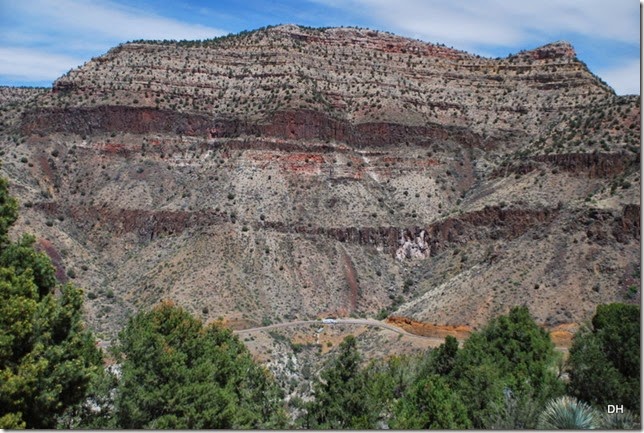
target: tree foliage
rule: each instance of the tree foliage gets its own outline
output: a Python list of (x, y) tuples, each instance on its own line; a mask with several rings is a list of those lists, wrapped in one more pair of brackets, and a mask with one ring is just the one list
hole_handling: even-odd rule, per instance
[[(206, 325), (173, 303), (163, 302), (152, 310), (136, 314), (121, 332), (114, 353), (116, 364), (105, 370), (92, 334), (85, 329), (81, 317), (83, 292), (71, 285), (59, 285), (50, 258), (34, 249), (35, 237), (24, 235), (12, 243), (7, 232), (17, 217), (17, 203), (8, 193), (6, 180), (0, 179), (0, 306), (0, 428), (127, 428), (223, 429), (284, 428), (287, 424), (281, 392), (266, 369), (255, 363), (244, 345), (228, 330), (216, 324)], [(455, 338), (448, 336), (442, 346), (419, 357), (397, 357), (363, 366), (354, 336), (347, 337), (314, 384), (314, 400), (300, 405), (305, 409), (296, 426), (319, 429), (370, 429), (388, 427), (403, 429), (518, 428), (596, 426), (607, 428), (637, 427), (640, 408), (640, 312), (638, 306), (613, 304), (598, 307), (590, 328), (575, 335), (568, 364), (570, 376), (568, 392), (576, 398), (559, 398), (565, 390), (555, 371), (559, 358), (547, 333), (535, 324), (526, 307), (515, 307), (470, 336), (461, 349)], [(615, 415), (588, 408), (584, 401), (600, 409), (609, 404), (622, 404), (633, 412)]]
[(351, 335), (343, 340), (339, 347), (339, 353), (323, 371), (320, 375), (320, 380), (314, 384), (315, 399), (307, 408), (305, 427), (317, 429), (365, 429), (374, 428), (378, 416), (370, 406), (372, 400), (368, 398), (366, 374), (360, 367), (361, 358), (357, 350), (355, 337)]
[(18, 208), (17, 201), (9, 194), (8, 187), (8, 183), (6, 179), (0, 177), (0, 245), (3, 247), (9, 243), (8, 234), (9, 229), (15, 222), (18, 216)]
[(458, 350), (458, 342), (454, 336), (447, 336), (444, 343), (439, 346), (432, 354), (432, 362), (434, 371), (441, 375), (448, 375), (454, 367)]
[(558, 429), (585, 429), (622, 430), (626, 429), (633, 430), (641, 427), (637, 417), (633, 413), (628, 410), (621, 412), (608, 413), (604, 408), (597, 409), (574, 397), (567, 396), (563, 396), (548, 402), (545, 408), (539, 416), (538, 424), (538, 428), (551, 430)]
[(186, 311), (165, 301), (149, 312), (142, 312), (133, 317), (121, 333), (117, 352), (120, 365), (120, 376), (116, 390), (115, 405), (116, 426), (127, 429), (154, 428), (194, 429), (269, 428), (283, 427), (285, 421), (280, 391), (266, 370), (255, 363), (246, 348), (230, 331), (216, 324), (205, 326)]
[(391, 359), (386, 362), (373, 362), (365, 368), (361, 368), (355, 338), (351, 337), (344, 341), (336, 358), (323, 370), (315, 387), (315, 399), (309, 406), (305, 428), (367, 429), (387, 426), (399, 429), (420, 429), (429, 428), (452, 429), (502, 427), (511, 429), (536, 427), (538, 414), (547, 401), (563, 393), (563, 384), (558, 380), (555, 367), (559, 358), (547, 332), (538, 327), (525, 307), (515, 307), (506, 315), (495, 318), (479, 332), (474, 332), (460, 350), (455, 338), (447, 337), (444, 344), (421, 357), (404, 357)]
[(459, 395), (452, 391), (444, 378), (438, 375), (432, 375), (421, 378), (413, 384), (407, 393), (397, 402), (391, 427), (397, 429), (460, 429), (471, 428), (471, 423), (467, 415), (467, 411), (460, 399)]
[(17, 217), (17, 206), (15, 200), (9, 196), (6, 181), (0, 178), (0, 297), (3, 301), (0, 305), (0, 428), (53, 428), (66, 408), (82, 400), (89, 383), (99, 369), (102, 362), (100, 351), (96, 348), (93, 335), (84, 328), (81, 315), (83, 298), (81, 290), (70, 285), (58, 286), (55, 277), (55, 272), (49, 258), (42, 253), (36, 252), (33, 246), (34, 237), (24, 236), (16, 243), (9, 241), (8, 230)]
[(579, 332), (575, 337), (570, 351), (569, 366), (570, 379), (569, 392), (580, 399), (604, 408), (609, 404), (621, 405), (639, 414), (640, 409), (640, 306), (621, 304), (599, 305), (592, 320), (592, 329)]
[[(509, 314), (495, 318), (479, 332), (473, 333), (456, 355), (454, 365), (449, 374), (450, 382), (454, 389), (461, 394), (462, 399), (468, 410), (468, 415), (475, 428), (490, 428), (501, 411), (505, 412), (514, 404), (514, 414), (522, 413), (529, 415), (524, 406), (536, 405), (541, 407), (548, 400), (563, 393), (563, 385), (557, 378), (555, 367), (558, 357), (547, 332), (537, 326), (526, 307), (515, 307), (510, 310)], [(516, 419), (517, 425), (512, 428), (533, 428), (537, 417), (532, 415), (527, 419)]]

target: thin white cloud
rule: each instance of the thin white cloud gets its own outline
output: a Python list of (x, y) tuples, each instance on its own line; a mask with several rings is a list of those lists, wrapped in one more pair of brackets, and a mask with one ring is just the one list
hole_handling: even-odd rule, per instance
[[(496, 56), (574, 35), (578, 35), (588, 40), (611, 41), (619, 44), (639, 46), (639, 5), (631, 0), (543, 0), (532, 2), (505, 0), (353, 0), (307, 0), (313, 3), (328, 6), (347, 16), (360, 17), (374, 27), (429, 41), (442, 43), (483, 55)], [(120, 42), (137, 39), (205, 39), (228, 33), (220, 28), (186, 22), (179, 19), (163, 16), (134, 2), (129, 6), (122, 0), (22, 0), (18, 1), (0, 0), (0, 24), (0, 45), (6, 51), (24, 48), (14, 59), (2, 58), (1, 76), (41, 76), (52, 81), (64, 72), (85, 60), (103, 53)], [(606, 61), (592, 65), (619, 93), (630, 86), (619, 84), (633, 81), (635, 67), (610, 68), (605, 63), (621, 59), (605, 55)], [(40, 68), (29, 72), (28, 65)], [(307, 5), (303, 2), (302, 11), (306, 13)], [(215, 18), (213, 22), (224, 22)]]
[(567, 39), (575, 45), (574, 38), (587, 46), (596, 43), (603, 47), (595, 51), (591, 60), (596, 73), (611, 85), (618, 94), (639, 93), (639, 59), (630, 61), (628, 54), (610, 51), (610, 47), (640, 47), (640, 5), (632, 0), (548, 0), (530, 1), (508, 0), (395, 0), (308, 0), (315, 3), (335, 8), (372, 23), (375, 27), (385, 28), (396, 33), (436, 43), (443, 43), (458, 49), (491, 57), (502, 55), (562, 39)]
[(5, 76), (15, 80), (30, 81), (38, 81), (49, 80), (62, 75), (70, 69), (83, 63), (83, 60), (69, 56), (54, 54), (37, 50), (21, 48), (13, 48), (0, 48), (0, 76)]
[(5, 17), (1, 20), (11, 23), (0, 30), (0, 75), (3, 81), (18, 82), (53, 81), (67, 71), (123, 42), (138, 39), (206, 39), (228, 33), (218, 28), (184, 22), (173, 18), (164, 17), (152, 12), (106, 0), (93, 1), (77, 0), (31, 0), (15, 1), (0, 0), (0, 11)]
[(640, 59), (634, 59), (627, 63), (613, 68), (603, 69), (599, 71), (598, 75), (607, 82), (610, 86), (614, 88), (617, 94), (625, 95), (628, 94), (640, 94)]
[(491, 45), (502, 46), (523, 46), (536, 36), (546, 36), (571, 33), (597, 38), (608, 38), (617, 42), (639, 43), (639, 5), (631, 0), (566, 0), (541, 0), (536, 2), (504, 0), (449, 1), (441, 0), (398, 0), (394, 2), (386, 0), (312, 0), (318, 3), (349, 11), (355, 15), (363, 16), (391, 29), (426, 40), (443, 43), (467, 50)]
[(90, 40), (117, 40), (121, 42), (134, 39), (200, 39), (216, 37), (226, 33), (221, 29), (183, 22), (173, 19), (160, 16), (149, 12), (107, 1), (101, 1), (89, 2), (81, 0), (58, 0), (54, 2), (46, 0), (33, 0), (26, 2), (14, 3), (11, 7), (17, 12), (34, 20), (31, 25), (36, 32), (52, 32), (56, 34), (68, 34), (77, 33)]

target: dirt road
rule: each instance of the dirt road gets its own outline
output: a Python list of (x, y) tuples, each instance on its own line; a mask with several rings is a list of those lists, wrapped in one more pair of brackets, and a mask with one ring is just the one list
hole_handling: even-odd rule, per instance
[(410, 333), (398, 327), (372, 319), (356, 319), (348, 318), (346, 319), (335, 319), (335, 323), (324, 323), (320, 320), (312, 320), (285, 322), (266, 326), (232, 331), (236, 334), (242, 334), (265, 331), (273, 329), (283, 328), (301, 325), (315, 324), (321, 326), (332, 326), (354, 325), (378, 327), (389, 330), (404, 336), (414, 338), (419, 338), (442, 343), (445, 339), (441, 338), (423, 336)]

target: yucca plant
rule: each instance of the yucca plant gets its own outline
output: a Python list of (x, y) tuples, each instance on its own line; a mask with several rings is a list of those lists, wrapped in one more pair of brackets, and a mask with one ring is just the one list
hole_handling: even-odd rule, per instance
[(575, 397), (563, 396), (549, 402), (539, 417), (538, 428), (551, 430), (554, 429), (594, 429), (599, 427), (600, 417), (594, 409), (587, 404), (578, 400)]
[(630, 411), (627, 410), (622, 413), (605, 413), (601, 415), (599, 422), (599, 428), (608, 430), (627, 429), (640, 429), (641, 427), (638, 421), (636, 416)]

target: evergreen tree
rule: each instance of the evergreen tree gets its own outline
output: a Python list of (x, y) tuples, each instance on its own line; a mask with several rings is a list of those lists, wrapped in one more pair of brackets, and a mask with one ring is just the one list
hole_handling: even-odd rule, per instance
[[(473, 333), (458, 352), (449, 376), (451, 386), (461, 394), (462, 400), (468, 409), (468, 415), (475, 428), (488, 428), (497, 420), (499, 411), (507, 406), (508, 398), (519, 404), (542, 406), (550, 399), (563, 394), (563, 385), (557, 378), (554, 367), (558, 358), (553, 345), (546, 331), (538, 327), (525, 307), (515, 307), (506, 315), (495, 318), (479, 332)], [(534, 428), (535, 416), (530, 419), (516, 421), (528, 428)], [(514, 413), (530, 413), (519, 406)]]
[(18, 205), (16, 200), (9, 194), (8, 187), (8, 183), (6, 179), (0, 177), (0, 246), (4, 247), (9, 243), (8, 234), (9, 229), (15, 222), (18, 216)]
[(320, 380), (314, 384), (315, 399), (308, 407), (304, 422), (304, 427), (318, 429), (369, 429), (375, 427), (378, 416), (369, 403), (373, 401), (368, 396), (366, 376), (360, 369), (361, 358), (357, 350), (355, 337), (350, 335), (339, 345), (339, 353), (323, 371), (320, 375)]
[(48, 257), (33, 249), (34, 237), (24, 236), (16, 244), (9, 241), (8, 230), (17, 218), (17, 203), (8, 193), (6, 180), (0, 178), (0, 298), (2, 302), (0, 306), (0, 428), (54, 428), (65, 409), (83, 400), (89, 383), (102, 365), (101, 352), (96, 348), (94, 337), (83, 326), (81, 314), (83, 298), (82, 291), (70, 285), (58, 286), (55, 277), (55, 272)]
[(431, 355), (431, 361), (433, 365), (433, 370), (440, 375), (446, 375), (450, 373), (454, 366), (458, 349), (458, 342), (454, 336), (447, 336), (444, 343), (439, 346)]
[(460, 429), (471, 428), (471, 423), (467, 416), (467, 411), (457, 394), (450, 389), (445, 379), (437, 375), (432, 375), (418, 380), (404, 396), (397, 402), (393, 419), (389, 426), (395, 429)]
[(640, 306), (621, 304), (598, 305), (596, 313), (592, 320), (592, 330), (582, 330), (574, 337), (568, 362), (570, 375), (569, 392), (580, 399), (605, 409), (607, 404), (619, 404), (639, 414), (640, 409)]
[(107, 368), (101, 369), (93, 377), (87, 388), (86, 397), (83, 401), (75, 405), (69, 407), (61, 417), (57, 427), (67, 429), (117, 429), (116, 418), (114, 412), (116, 391), (118, 384), (118, 371), (113, 365)]
[(381, 360), (371, 362), (363, 372), (367, 386), (365, 397), (369, 399), (369, 407), (377, 424), (375, 427), (379, 428), (389, 424), (394, 415), (394, 410), (399, 399), (406, 394), (416, 379), (419, 360), (418, 357), (401, 356), (403, 357), (393, 357), (385, 361)]
[(120, 378), (116, 389), (115, 408), (116, 425), (120, 428), (226, 429), (277, 428), (286, 425), (280, 391), (267, 371), (254, 362), (245, 346), (230, 331), (215, 324), (205, 326), (186, 311), (167, 301), (148, 312), (142, 312), (133, 317), (120, 335), (117, 353), (120, 364)]

